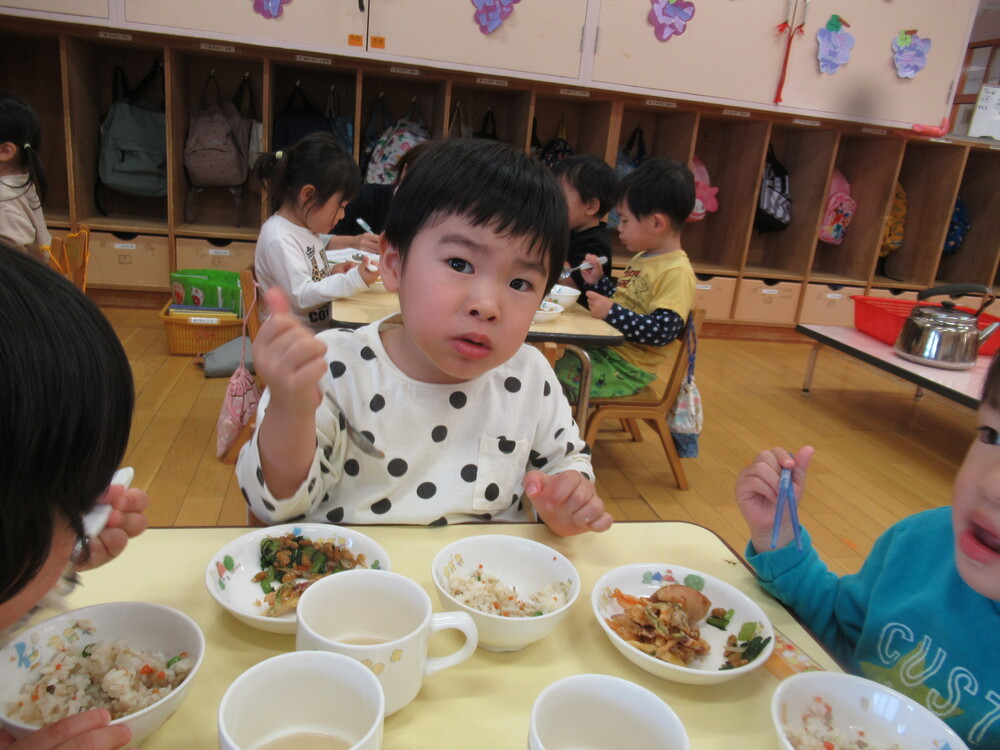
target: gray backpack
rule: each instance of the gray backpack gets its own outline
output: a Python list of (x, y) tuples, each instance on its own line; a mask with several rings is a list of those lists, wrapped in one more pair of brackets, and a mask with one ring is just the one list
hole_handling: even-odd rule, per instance
[(167, 195), (166, 119), (163, 103), (144, 100), (141, 95), (157, 77), (162, 77), (163, 67), (161, 61), (155, 60), (152, 69), (134, 90), (130, 89), (126, 80), (124, 70), (120, 64), (115, 67), (113, 86), (114, 101), (100, 127), (99, 179), (102, 184), (124, 193), (152, 197), (163, 197)]
[(194, 198), (203, 188), (226, 187), (232, 192), (237, 208), (237, 227), (242, 205), (242, 191), (249, 172), (249, 143), (252, 124), (250, 119), (243, 116), (233, 102), (223, 100), (214, 71), (208, 77), (200, 102), (192, 110), (189, 121), (189, 128), (183, 154), (183, 160), (190, 186), (186, 208), (186, 221), (194, 222)]

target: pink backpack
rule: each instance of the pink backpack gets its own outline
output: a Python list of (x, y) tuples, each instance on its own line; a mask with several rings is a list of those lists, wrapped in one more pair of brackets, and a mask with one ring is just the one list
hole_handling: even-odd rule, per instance
[(708, 212), (714, 212), (718, 210), (718, 202), (716, 196), (719, 189), (711, 186), (707, 168), (696, 154), (692, 160), (691, 169), (695, 182), (695, 208), (686, 220), (688, 223), (702, 220)]
[(835, 168), (832, 177), (824, 216), (820, 231), (819, 238), (822, 242), (837, 245), (842, 243), (846, 235), (847, 230), (857, 210), (857, 204), (850, 194), (850, 185), (845, 176)]

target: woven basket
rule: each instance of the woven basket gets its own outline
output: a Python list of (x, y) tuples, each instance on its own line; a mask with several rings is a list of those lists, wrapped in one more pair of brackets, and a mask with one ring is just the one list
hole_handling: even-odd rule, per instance
[(169, 353), (173, 355), (194, 355), (206, 353), (240, 336), (243, 326), (243, 321), (239, 319), (228, 319), (213, 317), (211, 313), (207, 313), (202, 317), (185, 318), (169, 316), (171, 302), (167, 302), (159, 315), (165, 327)]

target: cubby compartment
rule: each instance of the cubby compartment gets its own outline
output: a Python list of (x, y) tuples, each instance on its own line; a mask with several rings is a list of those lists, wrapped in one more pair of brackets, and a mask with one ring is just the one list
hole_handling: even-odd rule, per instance
[[(534, 116), (537, 126), (537, 136), (543, 146), (559, 135), (561, 121), (565, 122), (567, 139), (574, 153), (598, 155), (613, 164), (617, 149), (611, 136), (615, 104), (606, 92), (592, 91), (582, 89), (544, 88), (539, 91), (535, 99)], [(578, 96), (582, 92), (587, 96)], [(616, 121), (615, 132), (618, 126)]]
[(704, 274), (697, 274), (694, 306), (705, 310), (707, 319), (714, 320), (731, 320), (732, 311), (736, 288), (736, 277), (716, 276)]
[(46, 222), (53, 227), (67, 228), (71, 222), (64, 109), (64, 96), (60, 66), (60, 42), (57, 36), (40, 34), (8, 33), (6, 27), (0, 34), (0, 90), (9, 92), (25, 100), (36, 114), (40, 127), (40, 142), (37, 153), (41, 161), (48, 187), (43, 206)]
[[(369, 122), (373, 106), (379, 97), (383, 97), (394, 122), (406, 116), (412, 104), (418, 105), (423, 118), (423, 126), (432, 138), (444, 137), (448, 115), (445, 111), (447, 96), (447, 82), (416, 68), (389, 66), (363, 70), (361, 77), (361, 110), (363, 115), (360, 121), (361, 135), (361, 147), (364, 148), (364, 132)], [(379, 134), (384, 128), (378, 127)]]
[[(330, 66), (315, 64), (303, 64), (280, 60), (274, 62), (261, 99), (265, 102), (264, 133), (264, 145), (266, 150), (273, 150), (286, 144), (278, 144), (275, 139), (274, 129), (275, 121), (292, 103), (296, 88), (301, 90), (309, 104), (325, 115), (331, 105), (336, 116), (353, 118), (354, 142), (351, 152), (357, 157), (358, 153), (359, 121), (361, 129), (365, 126), (360, 115), (358, 92), (360, 74), (356, 68), (342, 65)], [(301, 99), (296, 97), (295, 106), (301, 106)]]
[(699, 114), (693, 111), (678, 110), (676, 102), (653, 99), (639, 99), (634, 102), (630, 101), (624, 106), (618, 148), (624, 148), (637, 127), (641, 129), (648, 156), (667, 157), (688, 165), (695, 153), (695, 141)]
[(956, 253), (942, 257), (937, 273), (937, 283), (974, 283), (988, 285), (997, 284), (998, 253), (1000, 249), (1000, 152), (989, 148), (970, 148), (958, 192), (965, 203), (969, 216), (970, 228), (962, 244)]
[[(450, 135), (451, 120), (457, 103), (464, 116), (471, 132), (481, 131), (488, 112), (492, 111), (498, 139), (517, 148), (526, 150), (529, 146), (530, 130), (530, 113), (532, 97), (529, 91), (478, 82), (477, 78), (461, 78), (452, 83), (447, 125), (445, 129)], [(507, 83), (506, 79), (485, 79), (496, 80)]]
[(791, 222), (783, 230), (766, 232), (754, 231), (749, 242), (745, 271), (754, 275), (800, 280), (804, 278), (810, 265), (810, 250), (814, 247), (825, 206), (826, 187), (829, 181), (838, 138), (838, 131), (812, 127), (787, 127), (774, 125), (770, 133), (769, 148), (773, 150), (775, 157), (788, 171), (792, 205)]
[(734, 318), (741, 321), (783, 324), (794, 323), (802, 284), (769, 279), (743, 278), (740, 282), (736, 295), (736, 302), (734, 310)]
[(177, 237), (175, 243), (176, 269), (213, 269), (240, 272), (254, 262), (255, 242), (249, 242), (211, 238)]
[(88, 285), (94, 287), (137, 289), (162, 291), (170, 288), (169, 275), (171, 271), (169, 244), (167, 237), (123, 232), (110, 232), (92, 231), (89, 238), (90, 256), (88, 271)]
[(683, 234), (683, 245), (696, 271), (711, 274), (733, 274), (740, 270), (743, 264), (753, 221), (755, 205), (752, 197), (757, 194), (770, 126), (768, 122), (737, 118), (719, 118), (702, 114), (698, 122), (695, 151), (706, 166), (714, 186), (719, 188), (717, 196), (719, 207), (717, 212), (708, 214), (704, 220), (686, 225)]
[(910, 140), (906, 144), (898, 178), (906, 191), (908, 208), (902, 248), (889, 255), (881, 269), (885, 275), (877, 274), (874, 280), (876, 284), (920, 289), (932, 286), (938, 269), (944, 241), (957, 196), (968, 149), (951, 144), (922, 140)]
[(851, 296), (864, 294), (864, 287), (844, 286), (833, 284), (809, 283), (802, 289), (802, 304), (798, 319), (800, 323), (822, 325), (853, 326), (854, 314), (854, 304)]
[(176, 138), (170, 165), (171, 225), (181, 232), (196, 232), (207, 236), (256, 238), (262, 219), (260, 193), (248, 184), (234, 192), (227, 187), (206, 187), (193, 190), (183, 163), (184, 150), (190, 129), (190, 118), (207, 93), (210, 101), (215, 99), (215, 86), (209, 82), (212, 76), (219, 85), (219, 101), (232, 102), (243, 81), (248, 80), (252, 90), (258, 121), (260, 117), (262, 97), (263, 63), (259, 58), (198, 54), (173, 49), (170, 59), (171, 74), (170, 81), (171, 90), (170, 129)]
[[(97, 41), (86, 38), (66, 37), (66, 81), (72, 137), (70, 148), (71, 182), (70, 191), (74, 221), (97, 229), (126, 232), (166, 231), (168, 222), (167, 198), (133, 195), (99, 185), (98, 174), (101, 123), (114, 101), (113, 90), (115, 64), (122, 63), (129, 86), (134, 89), (156, 65), (163, 66), (165, 54), (164, 46), (137, 38), (128, 43)], [(163, 71), (143, 93), (143, 98), (155, 102), (164, 102), (168, 110), (172, 103), (165, 100)], [(168, 120), (166, 139), (168, 165), (180, 134), (171, 133)]]
[(835, 284), (866, 284), (873, 275), (883, 237), (885, 223), (892, 200), (905, 144), (904, 139), (851, 133), (843, 133), (840, 138), (836, 154), (835, 166), (845, 177), (850, 185), (851, 196), (857, 203), (856, 213), (840, 246), (817, 241), (815, 254), (809, 276), (811, 280), (819, 280)]

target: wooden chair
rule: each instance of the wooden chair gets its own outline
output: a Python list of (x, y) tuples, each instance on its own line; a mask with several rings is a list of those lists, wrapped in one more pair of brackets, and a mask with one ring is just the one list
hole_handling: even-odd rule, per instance
[[(652, 427), (659, 437), (679, 489), (687, 491), (688, 485), (682, 465), (667, 424), (667, 417), (676, 400), (687, 371), (689, 352), (686, 330), (679, 338), (681, 345), (662, 390), (658, 390), (659, 379), (636, 395), (628, 397), (591, 399), (590, 404), (593, 409), (586, 423), (584, 438), (589, 445), (594, 446), (602, 423), (606, 420), (620, 420), (626, 426), (634, 440), (642, 440), (637, 421), (644, 421)], [(691, 311), (687, 326), (692, 326), (696, 338), (700, 333), (705, 314), (704, 309), (696, 308)]]
[(75, 284), (82, 292), (86, 291), (87, 270), (89, 262), (89, 228), (82, 227), (76, 232), (67, 234), (63, 237), (53, 237), (49, 252), (49, 266)]

